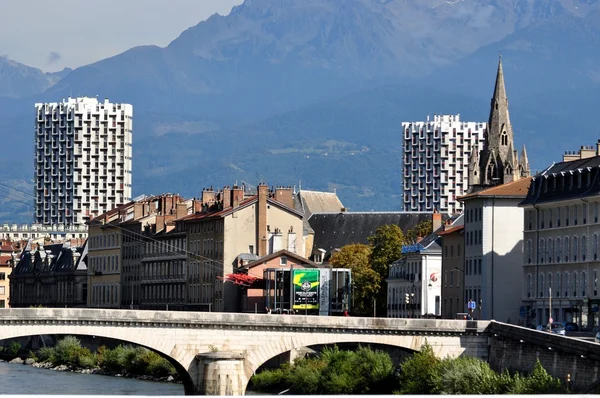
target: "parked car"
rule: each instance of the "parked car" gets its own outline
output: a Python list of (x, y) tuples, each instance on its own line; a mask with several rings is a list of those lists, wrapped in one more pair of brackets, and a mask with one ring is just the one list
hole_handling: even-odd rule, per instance
[(600, 343), (600, 332), (598, 332), (595, 336), (595, 341), (596, 343)]
[(536, 330), (541, 331), (546, 331), (547, 329), (547, 325), (538, 325), (536, 328)]
[(565, 325), (565, 330), (568, 331), (579, 331), (579, 327), (576, 323), (572, 322), (566, 322)]
[(561, 322), (556, 322), (551, 324), (551, 331), (552, 333), (564, 336), (566, 331), (565, 324)]

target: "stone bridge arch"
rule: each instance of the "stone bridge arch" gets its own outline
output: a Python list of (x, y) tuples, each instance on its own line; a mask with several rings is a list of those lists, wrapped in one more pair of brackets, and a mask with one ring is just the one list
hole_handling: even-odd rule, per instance
[(459, 334), (447, 332), (441, 333), (422, 331), (402, 331), (382, 333), (375, 329), (367, 331), (357, 331), (351, 334), (335, 332), (320, 334), (307, 333), (296, 335), (282, 333), (278, 337), (271, 334), (264, 336), (256, 336), (257, 342), (246, 351), (244, 364), (245, 376), (244, 394), (250, 379), (261, 366), (277, 356), (305, 347), (317, 345), (333, 345), (349, 343), (354, 344), (385, 346), (401, 349), (411, 352), (419, 352), (426, 342), (431, 346), (437, 357), (456, 357), (466, 353), (473, 356), (481, 357), (487, 354), (484, 348), (487, 344), (487, 336), (471, 336), (465, 338)]
[(293, 316), (255, 314), (89, 309), (29, 308), (29, 309), (0, 309), (0, 339), (40, 334), (100, 336), (147, 347), (169, 359), (183, 375), (185, 394), (205, 393), (236, 395), (244, 393), (251, 375), (265, 362), (278, 355), (298, 348), (319, 344), (354, 343), (387, 345), (417, 351), (427, 339), (438, 356), (456, 356), (463, 353), (487, 359), (488, 345), (486, 330), (489, 322), (470, 322), (450, 320), (397, 319), (345, 317)]

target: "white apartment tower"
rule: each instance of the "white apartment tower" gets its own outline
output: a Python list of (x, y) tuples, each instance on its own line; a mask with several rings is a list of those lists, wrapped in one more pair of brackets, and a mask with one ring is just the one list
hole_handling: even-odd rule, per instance
[(403, 211), (429, 211), (436, 210), (442, 213), (457, 213), (461, 211), (462, 205), (456, 198), (466, 193), (468, 189), (468, 176), (469, 158), (472, 151), (480, 151), (484, 146), (487, 123), (481, 122), (466, 122), (460, 120), (460, 115), (435, 115), (432, 121), (428, 116), (426, 121), (402, 123), (403, 133)]
[(36, 103), (35, 142), (35, 188), (35, 224), (80, 225), (85, 223), (85, 218), (101, 214), (131, 200), (131, 189), (132, 123), (133, 107), (129, 104), (115, 104), (108, 101), (100, 102), (95, 98), (81, 97), (83, 98), (70, 98), (59, 103)]

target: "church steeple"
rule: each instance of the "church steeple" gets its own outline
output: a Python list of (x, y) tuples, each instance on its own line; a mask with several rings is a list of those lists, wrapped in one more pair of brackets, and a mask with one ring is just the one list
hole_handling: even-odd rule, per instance
[(496, 151), (502, 161), (506, 160), (509, 152), (509, 142), (514, 147), (512, 126), (510, 122), (508, 103), (504, 79), (502, 60), (501, 55), (499, 59), (497, 72), (494, 92), (490, 106), (490, 112), (488, 124), (488, 149)]

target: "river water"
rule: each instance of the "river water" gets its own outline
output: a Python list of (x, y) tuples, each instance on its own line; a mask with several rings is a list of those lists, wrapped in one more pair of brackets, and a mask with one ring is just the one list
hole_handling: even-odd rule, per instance
[(2, 386), (2, 394), (20, 394), (28, 395), (33, 394), (56, 395), (155, 395), (184, 395), (184, 389), (182, 384), (139, 380), (120, 377), (84, 374), (43, 369), (21, 364), (11, 364), (4, 362), (0, 362), (0, 378)]

